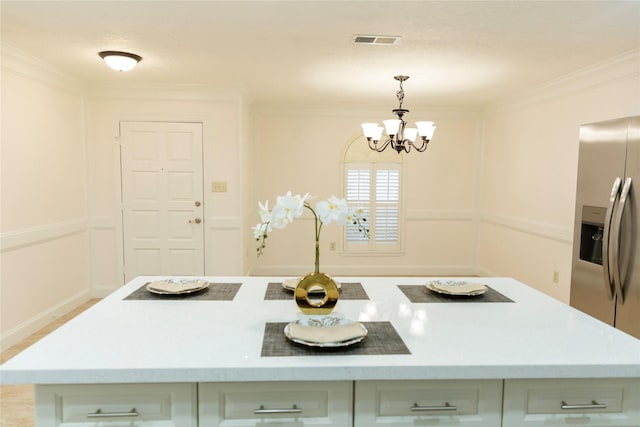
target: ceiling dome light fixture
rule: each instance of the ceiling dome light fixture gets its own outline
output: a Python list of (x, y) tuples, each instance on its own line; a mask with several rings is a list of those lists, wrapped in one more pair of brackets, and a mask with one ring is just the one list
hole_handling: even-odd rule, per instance
[(138, 62), (142, 60), (141, 56), (132, 53), (117, 51), (103, 51), (98, 54), (105, 62), (109, 67), (117, 71), (128, 71), (132, 69), (136, 66)]
[[(393, 78), (400, 82), (400, 89), (396, 94), (399, 104), (399, 108), (391, 110), (398, 118), (383, 121), (385, 127), (384, 128), (375, 123), (362, 123), (361, 125), (365, 136), (371, 149), (376, 151), (381, 152), (389, 145), (400, 154), (403, 150), (408, 153), (412, 147), (419, 152), (424, 152), (429, 142), (432, 138), (436, 128), (431, 121), (420, 121), (416, 122), (416, 128), (406, 128), (407, 123), (403, 120), (403, 116), (410, 111), (402, 108), (404, 97), (403, 82), (410, 78), (409, 77), (400, 75)], [(384, 142), (379, 144), (384, 129), (389, 137)], [(421, 145), (416, 145), (415, 142), (418, 135), (420, 135)]]

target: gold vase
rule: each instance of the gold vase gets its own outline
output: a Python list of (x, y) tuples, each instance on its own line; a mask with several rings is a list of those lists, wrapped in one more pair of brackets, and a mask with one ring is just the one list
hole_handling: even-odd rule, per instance
[[(324, 273), (315, 271), (306, 275), (301, 279), (296, 288), (294, 294), (296, 302), (300, 310), (306, 314), (319, 314), (323, 315), (331, 312), (337, 303), (339, 295), (339, 290), (334, 280), (329, 276)], [(313, 287), (321, 287), (324, 291), (324, 296), (321, 301), (316, 302), (309, 299), (309, 290)]]

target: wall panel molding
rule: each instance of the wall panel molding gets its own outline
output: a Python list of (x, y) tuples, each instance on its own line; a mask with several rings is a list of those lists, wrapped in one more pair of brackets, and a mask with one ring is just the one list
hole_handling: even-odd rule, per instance
[(93, 217), (90, 219), (89, 226), (92, 230), (116, 230), (118, 226), (116, 218), (107, 216), (102, 216), (100, 217)]
[(39, 226), (3, 233), (0, 236), (0, 251), (4, 252), (26, 246), (37, 244), (48, 241), (57, 239), (71, 235), (85, 232), (88, 228), (88, 221), (85, 217), (67, 221)]
[(243, 222), (240, 217), (234, 216), (210, 216), (205, 219), (206, 227), (213, 230), (241, 230)]
[(503, 227), (513, 229), (522, 232), (557, 241), (568, 244), (573, 244), (573, 232), (572, 228), (563, 227), (552, 224), (538, 222), (526, 219), (498, 215), (494, 214), (484, 213), (479, 215), (479, 221)]

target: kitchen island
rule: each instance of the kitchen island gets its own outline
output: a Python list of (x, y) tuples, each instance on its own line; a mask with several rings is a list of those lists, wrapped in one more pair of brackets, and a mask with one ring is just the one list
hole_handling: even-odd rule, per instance
[[(221, 289), (220, 298), (146, 298), (144, 285), (158, 278), (138, 277), (2, 366), (2, 384), (21, 383), (36, 384), (38, 425), (70, 425), (135, 417), (141, 425), (163, 426), (264, 425), (274, 422), (296, 425), (416, 425), (416, 420), (469, 425), (506, 425), (545, 425), (549, 421), (590, 419), (589, 425), (639, 426), (640, 417), (640, 341), (510, 278), (469, 278), (487, 285), (496, 298), (477, 297), (428, 299), (427, 282), (435, 279), (414, 277), (337, 277), (343, 287), (334, 314), (361, 322), (374, 333), (352, 349), (309, 349), (269, 334), (301, 316), (291, 294), (281, 288), (283, 277), (206, 277), (211, 295)], [(139, 388), (132, 396), (148, 396), (128, 411), (96, 409), (81, 416), (77, 414), (94, 404), (88, 396), (108, 395), (105, 407), (127, 406), (114, 397)], [(165, 407), (181, 403), (166, 415), (145, 415), (140, 412), (141, 405), (154, 406), (151, 392), (167, 389)], [(263, 394), (266, 402), (275, 395), (279, 413), (258, 402)], [(549, 393), (558, 399), (558, 411), (545, 410)], [(306, 413), (300, 413), (301, 402), (316, 402)], [(404, 399), (417, 400), (404, 409), (395, 408)], [(282, 409), (288, 399), (301, 400)], [(352, 287), (360, 292), (346, 297)], [(436, 406), (431, 402), (449, 395)]]

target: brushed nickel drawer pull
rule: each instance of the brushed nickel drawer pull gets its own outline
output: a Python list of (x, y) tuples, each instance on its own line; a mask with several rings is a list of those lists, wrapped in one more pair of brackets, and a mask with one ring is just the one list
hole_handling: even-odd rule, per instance
[(266, 409), (262, 404), (259, 409), (254, 409), (254, 414), (285, 414), (302, 413), (302, 408), (299, 408), (294, 404), (292, 408), (282, 408)]
[(136, 417), (140, 415), (138, 411), (133, 407), (132, 410), (128, 412), (104, 412), (103, 413), (101, 409), (97, 409), (94, 413), (88, 413), (87, 416), (89, 418), (95, 418), (118, 417)]
[(608, 405), (604, 404), (601, 404), (594, 400), (591, 401), (593, 402), (586, 404), (568, 404), (564, 401), (561, 402), (561, 409), (564, 410), (569, 410), (592, 409), (606, 409)]
[(450, 405), (449, 402), (445, 402), (445, 406), (420, 406), (416, 403), (409, 409), (412, 411), (455, 411), (458, 409), (457, 406)]

